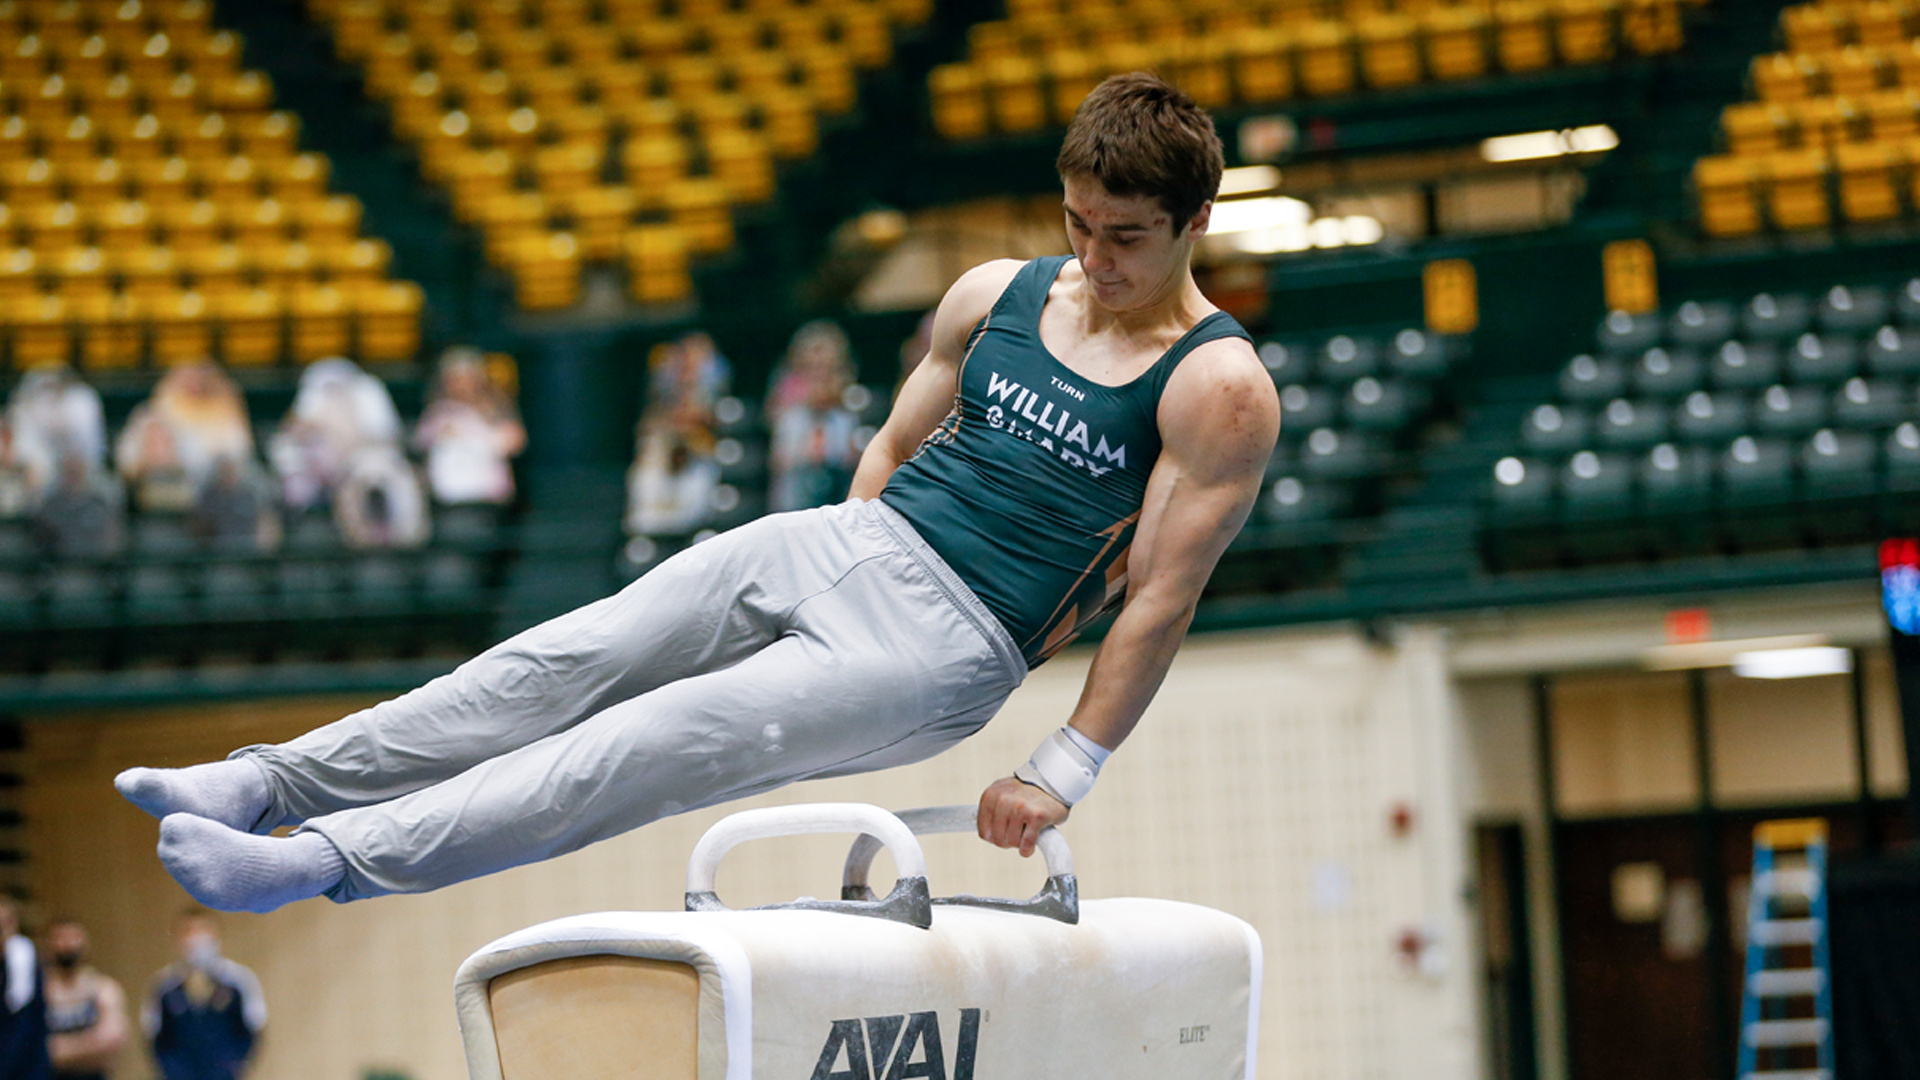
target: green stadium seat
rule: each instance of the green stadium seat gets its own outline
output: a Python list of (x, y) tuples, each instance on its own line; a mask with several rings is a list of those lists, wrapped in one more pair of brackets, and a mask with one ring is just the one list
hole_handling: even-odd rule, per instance
[(1665, 408), (1654, 402), (1637, 402), (1624, 398), (1616, 398), (1601, 412), (1597, 427), (1597, 442), (1606, 447), (1622, 450), (1644, 450), (1667, 440), (1669, 427)]
[(1706, 391), (1695, 391), (1688, 396), (1674, 412), (1674, 429), (1679, 438), (1692, 444), (1724, 444), (1748, 430), (1750, 409), (1748, 400), (1742, 395), (1730, 392), (1710, 393)]
[(1805, 436), (1826, 425), (1830, 416), (1825, 394), (1817, 388), (1776, 384), (1768, 388), (1760, 397), (1753, 412), (1754, 430), (1767, 435), (1790, 437)]
[(1551, 404), (1542, 404), (1531, 411), (1522, 423), (1521, 440), (1524, 447), (1531, 452), (1550, 455), (1563, 455), (1570, 454), (1586, 446), (1591, 432), (1590, 418), (1585, 411), (1576, 407), (1562, 407)]
[(1688, 301), (1681, 304), (1667, 321), (1667, 339), (1677, 345), (1696, 348), (1716, 346), (1733, 336), (1736, 328), (1736, 319), (1733, 305), (1722, 302), (1708, 302)]
[(189, 616), (192, 604), (192, 598), (187, 576), (179, 566), (165, 564), (144, 564), (133, 566), (128, 573), (126, 602), (128, 614), (136, 621), (177, 621)]
[(1659, 344), (1662, 333), (1661, 320), (1654, 314), (1637, 315), (1615, 310), (1609, 313), (1601, 320), (1596, 333), (1596, 345), (1605, 352), (1618, 355), (1640, 353)]
[(1447, 373), (1450, 359), (1448, 344), (1444, 338), (1411, 328), (1398, 331), (1387, 354), (1389, 369), (1396, 374), (1415, 379), (1435, 379)]
[(1793, 486), (1793, 456), (1786, 443), (1775, 439), (1741, 436), (1734, 441), (1719, 458), (1718, 467), (1723, 497), (1729, 505), (1774, 501), (1790, 494)]
[(256, 617), (264, 611), (265, 591), (261, 568), (246, 560), (214, 560), (206, 566), (201, 578), (202, 605), (210, 617), (227, 619)]
[(1890, 487), (1910, 491), (1920, 487), (1920, 427), (1911, 421), (1902, 424), (1887, 436), (1883, 444), (1887, 467), (1887, 475)]
[(1572, 456), (1559, 472), (1559, 481), (1564, 517), (1618, 516), (1626, 514), (1632, 503), (1634, 469), (1627, 455), (1583, 450)]
[(1770, 342), (1727, 341), (1716, 351), (1709, 364), (1709, 381), (1716, 389), (1758, 391), (1777, 382), (1780, 376), (1779, 350)]
[(1920, 374), (1920, 331), (1910, 330), (1904, 333), (1893, 325), (1886, 325), (1879, 328), (1865, 346), (1865, 367), (1870, 374), (1882, 377), (1909, 378)]
[(1632, 367), (1632, 379), (1636, 392), (1642, 396), (1662, 398), (1678, 398), (1700, 388), (1704, 382), (1705, 372), (1699, 358), (1691, 353), (1656, 347), (1646, 350)]
[(1804, 333), (1798, 337), (1785, 356), (1787, 370), (1797, 382), (1813, 384), (1831, 384), (1843, 382), (1857, 373), (1859, 365), (1859, 349), (1856, 341), (1851, 338)]
[(1679, 510), (1697, 514), (1713, 488), (1713, 454), (1705, 448), (1677, 446), (1671, 443), (1660, 443), (1642, 457), (1637, 470), (1640, 486), (1649, 509), (1656, 511)]
[(1750, 340), (1776, 340), (1796, 337), (1807, 330), (1811, 322), (1810, 305), (1805, 297), (1797, 294), (1776, 294), (1763, 292), (1754, 296), (1743, 309), (1740, 320), (1742, 338)]
[(1258, 355), (1279, 386), (1311, 377), (1310, 352), (1301, 344), (1278, 341), (1266, 341), (1259, 346)]
[(1312, 431), (1305, 442), (1301, 461), (1303, 473), (1313, 478), (1327, 480), (1358, 479), (1378, 472), (1384, 463), (1384, 453), (1374, 439), (1366, 433), (1321, 427)]
[(1563, 370), (1559, 380), (1559, 391), (1562, 399), (1571, 402), (1604, 402), (1617, 397), (1627, 388), (1626, 364), (1609, 357), (1597, 358), (1588, 354), (1581, 354), (1572, 358)]
[(1898, 290), (1893, 299), (1893, 310), (1902, 323), (1910, 325), (1920, 324), (1920, 276), (1908, 281)]
[(1304, 438), (1307, 433), (1319, 428), (1327, 427), (1334, 423), (1338, 410), (1338, 403), (1334, 394), (1324, 387), (1295, 384), (1281, 388), (1282, 434), (1291, 433), (1298, 438)]
[(1877, 452), (1874, 440), (1860, 432), (1821, 429), (1802, 446), (1800, 460), (1807, 494), (1814, 498), (1871, 492), (1877, 486), (1876, 465)]
[(1849, 334), (1864, 334), (1886, 322), (1888, 301), (1885, 290), (1872, 286), (1849, 286), (1835, 285), (1823, 296), (1817, 308), (1817, 318), (1822, 329), (1830, 333)]
[(1350, 383), (1362, 377), (1376, 375), (1379, 369), (1379, 348), (1371, 339), (1342, 334), (1329, 339), (1320, 350), (1318, 366), (1321, 378), (1337, 383)]
[(1341, 516), (1351, 504), (1351, 490), (1342, 484), (1304, 481), (1294, 476), (1282, 476), (1271, 483), (1261, 503), (1261, 518), (1269, 523), (1280, 524), (1324, 520)]
[(1834, 423), (1841, 427), (1853, 429), (1890, 429), (1912, 417), (1913, 410), (1904, 386), (1891, 380), (1854, 377), (1848, 380), (1833, 397), (1832, 414)]
[(1357, 429), (1386, 433), (1398, 431), (1409, 423), (1420, 403), (1416, 399), (1417, 395), (1403, 382), (1398, 380), (1381, 380), (1368, 375), (1353, 383), (1343, 400), (1343, 413), (1346, 423)]
[(1497, 462), (1490, 471), (1489, 482), (1496, 517), (1509, 521), (1536, 520), (1552, 506), (1554, 493), (1553, 469), (1545, 460), (1507, 457)]

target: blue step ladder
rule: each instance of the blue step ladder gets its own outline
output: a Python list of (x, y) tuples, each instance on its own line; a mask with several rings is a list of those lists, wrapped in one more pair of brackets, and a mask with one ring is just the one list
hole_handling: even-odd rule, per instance
[(1753, 872), (1748, 910), (1746, 963), (1738, 1073), (1740, 1080), (1834, 1080), (1831, 989), (1826, 906), (1827, 824), (1821, 819), (1767, 821), (1755, 827)]

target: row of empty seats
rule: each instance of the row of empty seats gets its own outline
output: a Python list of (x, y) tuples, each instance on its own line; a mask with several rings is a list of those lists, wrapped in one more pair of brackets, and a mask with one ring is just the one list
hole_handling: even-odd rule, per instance
[(1704, 232), (1714, 236), (1741, 236), (1770, 228), (1786, 230), (1825, 227), (1837, 220), (1878, 223), (1920, 212), (1920, 6), (1901, 2), (1805, 4), (1784, 10), (1781, 21), (1789, 51), (1758, 56), (1751, 64), (1751, 80), (1756, 100), (1727, 106), (1721, 117), (1727, 152), (1697, 160), (1693, 174)]
[(894, 26), (923, 21), (932, 10), (926, 0), (847, 0), (807, 5), (764, 0), (736, 10), (726, 3), (623, 0), (531, 3), (520, 0), (311, 0), (309, 8), (332, 28), (339, 55), (364, 67), (368, 92), (390, 107), (396, 132), (418, 149), (425, 176), (448, 190), (456, 217), (483, 230), (489, 261), (512, 274), (521, 307), (563, 308), (577, 301), (583, 263), (625, 261), (633, 297), (640, 302), (677, 301), (691, 296), (688, 259), (732, 247), (732, 207), (766, 201), (775, 192), (775, 162), (814, 153), (820, 117), (844, 113), (854, 105), (857, 71), (890, 61)]
[(265, 74), (243, 68), (241, 36), (212, 26), (206, 0), (69, 0), (0, 4), (0, 346), (16, 369), (69, 361), (96, 368), (162, 365), (221, 355), (231, 363), (256, 365), (360, 350), (371, 358), (406, 359), (417, 349), (422, 300), (418, 287), (389, 279), (393, 252), (384, 241), (361, 237), (362, 205), (352, 196), (329, 194), (330, 164), (324, 155), (299, 150), (299, 121), (292, 113), (272, 110), (272, 84)]
[(1742, 304), (1690, 301), (1667, 313), (1633, 318), (1617, 312), (1604, 320), (1596, 336), (1600, 350), (1573, 358), (1559, 374), (1557, 398), (1532, 407), (1519, 424), (1515, 452), (1494, 464), (1488, 483), (1499, 510), (1529, 516), (1558, 504), (1564, 512), (1625, 513), (1637, 505), (1686, 514), (1726, 503), (1856, 494), (1920, 486), (1920, 311), (1920, 280), (1891, 289), (1873, 285), (1836, 285), (1814, 300), (1795, 293), (1762, 293)]
[(936, 68), (929, 76), (935, 126), (946, 138), (963, 139), (997, 132), (1024, 132), (1066, 122), (1089, 90), (1110, 73), (1158, 68), (1207, 108), (1402, 87), (1428, 80), (1458, 80), (1610, 61), (1620, 54), (1650, 55), (1674, 51), (1684, 44), (1682, 0), (1534, 0), (1396, 5), (1377, 4), (1229, 3), (1224, 0), (1063, 3), (1043, 1), (1012, 4), (1009, 19), (979, 23), (970, 30), (968, 60)]

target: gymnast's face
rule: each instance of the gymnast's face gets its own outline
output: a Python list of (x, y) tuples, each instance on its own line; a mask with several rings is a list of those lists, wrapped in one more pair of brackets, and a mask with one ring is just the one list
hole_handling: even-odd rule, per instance
[(1179, 293), (1185, 282), (1193, 246), (1206, 230), (1212, 203), (1205, 204), (1196, 216), (1176, 231), (1169, 212), (1152, 196), (1118, 196), (1108, 192), (1096, 178), (1068, 176), (1064, 178), (1066, 227), (1072, 248), (1086, 276), (1089, 296), (1098, 306), (1117, 313), (1148, 309)]

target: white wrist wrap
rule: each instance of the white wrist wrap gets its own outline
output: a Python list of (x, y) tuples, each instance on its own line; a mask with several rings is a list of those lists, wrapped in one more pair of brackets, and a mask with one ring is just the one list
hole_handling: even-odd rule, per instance
[(1014, 778), (1039, 788), (1069, 807), (1084, 799), (1092, 789), (1101, 766), (1074, 742), (1063, 729), (1053, 733), (1036, 748), (1028, 762), (1014, 771)]

